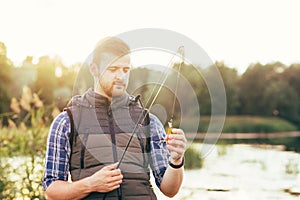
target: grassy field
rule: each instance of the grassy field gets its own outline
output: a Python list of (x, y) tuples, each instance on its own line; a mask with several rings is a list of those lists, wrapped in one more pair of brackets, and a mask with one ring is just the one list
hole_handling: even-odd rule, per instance
[[(297, 126), (283, 119), (276, 117), (270, 117), (248, 116), (226, 116), (224, 125), (222, 131), (224, 133), (270, 133), (279, 132), (294, 131), (298, 131), (299, 129)], [(185, 124), (180, 124), (185, 127), (185, 131), (189, 132), (189, 125), (193, 125), (198, 122), (198, 132), (207, 132), (209, 125), (212, 131), (216, 127), (222, 126), (223, 122), (222, 117), (214, 116), (214, 122), (211, 122), (211, 116), (201, 116), (199, 122), (199, 119), (192, 118), (185, 120)], [(175, 121), (175, 126), (178, 126), (178, 121)]]

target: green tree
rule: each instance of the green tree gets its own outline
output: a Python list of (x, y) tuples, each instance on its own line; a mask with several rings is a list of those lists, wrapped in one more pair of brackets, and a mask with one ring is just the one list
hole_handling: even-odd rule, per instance
[[(60, 110), (64, 110), (62, 109), (66, 107), (66, 105), (74, 94), (76, 93), (71, 93), (74, 92), (75, 86), (75, 80), (77, 75), (76, 71), (80, 69), (81, 65), (82, 64), (78, 63), (75, 64), (70, 67), (65, 66), (60, 57), (56, 56), (53, 60), (55, 65), (55, 74), (56, 84), (54, 90), (54, 96), (55, 104), (58, 108)], [(80, 83), (84, 82), (84, 80), (78, 80), (79, 84)]]
[(262, 100), (262, 104), (266, 106), (265, 109), (266, 115), (273, 115), (281, 117), (288, 120), (292, 122), (295, 122), (299, 120), (299, 100), (300, 100), (298, 95), (294, 88), (290, 87), (286, 81), (278, 80), (279, 81), (274, 81), (269, 84), (266, 89), (264, 94), (264, 98)]
[[(205, 101), (200, 101), (204, 99), (201, 97), (207, 95), (207, 90), (205, 82), (203, 78), (203, 75), (201, 70), (192, 64), (184, 63), (181, 66), (180, 73), (182, 77), (180, 77), (179, 80), (178, 95), (185, 98), (184, 105), (180, 105), (188, 108), (185, 108), (190, 115), (191, 116), (195, 115), (196, 116), (200, 114), (198, 113), (193, 113), (198, 110), (193, 107), (195, 106), (199, 106), (199, 107), (201, 114), (202, 114), (209, 111), (204, 108), (207, 108), (207, 103), (210, 104), (210, 100), (209, 102)], [(175, 85), (176, 83), (177, 78), (177, 74), (174, 74), (173, 79), (173, 83), (171, 84)], [(177, 71), (180, 65), (178, 62), (174, 67)], [(193, 105), (195, 104), (194, 99), (195, 98), (196, 98), (198, 105)]]
[(280, 72), (284, 71), (285, 66), (278, 62), (264, 65), (262, 65), (259, 63), (250, 66), (242, 76), (238, 84), (239, 90), (240, 106), (241, 104), (239, 113), (242, 114), (259, 115), (263, 116), (270, 115), (268, 108), (267, 102), (263, 101), (266, 90), (271, 83), (280, 79)]
[[(293, 64), (286, 69), (284, 71), (282, 74), (282, 79), (284, 79), (288, 84), (286, 87), (287, 90), (293, 90), (294, 93), (297, 94), (298, 97), (300, 97), (300, 81), (299, 77), (300, 73), (300, 63), (296, 64)], [(293, 106), (297, 106), (298, 110), (295, 110), (296, 113), (297, 111), (297, 117), (293, 118), (295, 119), (288, 118), (286, 118), (295, 123), (298, 124), (299, 124), (300, 120), (300, 101), (298, 100), (297, 102), (295, 101), (289, 103), (293, 105)], [(300, 125), (297, 126), (300, 127)]]
[(33, 57), (31, 56), (27, 56), (20, 67), (15, 67), (12, 69), (12, 73), (13, 77), (18, 77), (17, 81), (14, 81), (12, 84), (12, 95), (17, 98), (21, 97), (23, 87), (27, 86), (33, 89), (33, 85), (37, 78), (37, 73), (36, 66), (32, 63)]
[(226, 66), (223, 62), (216, 62), (216, 64), (215, 64), (220, 72), (221, 75), (223, 79), (223, 81), (225, 88), (227, 100), (227, 114), (230, 115), (234, 115), (238, 114), (238, 110), (240, 105), (238, 93), (238, 86), (239, 76), (236, 69), (230, 68)]
[(39, 58), (39, 61), (36, 66), (37, 68), (37, 79), (34, 84), (34, 91), (38, 93), (41, 99), (45, 104), (45, 105), (49, 105), (53, 103), (54, 101), (54, 91), (57, 86), (57, 80), (55, 76), (55, 62), (48, 57), (50, 56), (44, 56)]
[[(9, 112), (9, 106), (11, 97), (9, 92), (12, 82), (12, 71), (13, 65), (11, 61), (7, 58), (7, 51), (6, 47), (4, 43), (0, 42), (0, 79), (2, 83), (0, 85), (0, 102), (1, 100), (0, 109), (0, 114)], [(8, 125), (7, 117), (5, 116), (4, 116), (2, 121), (3, 125)]]

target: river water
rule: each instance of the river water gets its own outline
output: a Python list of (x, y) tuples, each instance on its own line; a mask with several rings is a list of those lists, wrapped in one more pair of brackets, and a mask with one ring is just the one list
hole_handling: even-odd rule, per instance
[[(184, 178), (182, 187), (179, 193), (172, 199), (177, 200), (237, 200), (235, 199), (244, 200), (263, 200), (267, 199), (274, 200), (287, 200), (300, 199), (300, 153), (284, 151), (279, 146), (265, 146), (239, 145), (213, 146), (212, 151), (203, 159), (203, 168), (194, 170), (185, 170)], [(25, 164), (29, 158), (20, 157), (18, 158), (9, 158), (7, 162), (14, 163), (12, 171), (23, 172)], [(22, 177), (18, 174), (11, 174), (10, 179), (19, 184), (18, 188), (22, 187)], [(154, 188), (159, 200), (170, 200), (163, 195), (162, 195), (155, 186)], [(202, 152), (203, 148), (200, 144), (193, 144), (195, 148)], [(42, 165), (36, 164), (35, 171), (42, 171)], [(39, 188), (40, 180), (38, 180), (34, 188)], [(152, 177), (152, 184), (155, 185)], [(23, 199), (18, 195), (19, 199)], [(40, 163), (42, 161), (36, 160)]]
[[(267, 146), (262, 147), (247, 145), (228, 145), (226, 146), (215, 146), (213, 149), (204, 159), (203, 168), (196, 170), (185, 170), (183, 185), (179, 193), (172, 199), (181, 200), (187, 199), (192, 200), (197, 200), (201, 199), (208, 200), (233, 200), (237, 199), (248, 200), (258, 199), (283, 200), (287, 200), (300, 199), (300, 153), (283, 151), (279, 148)], [(165, 200), (170, 199), (165, 197), (156, 189), (155, 190), (159, 199)], [(197, 146), (199, 150), (202, 148)]]

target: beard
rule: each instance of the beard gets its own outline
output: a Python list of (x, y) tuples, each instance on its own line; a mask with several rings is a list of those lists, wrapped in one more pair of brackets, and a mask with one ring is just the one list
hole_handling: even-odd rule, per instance
[(111, 83), (110, 83), (99, 81), (99, 83), (104, 93), (109, 97), (117, 96), (121, 96), (125, 93), (126, 85), (125, 83), (119, 81), (115, 81)]

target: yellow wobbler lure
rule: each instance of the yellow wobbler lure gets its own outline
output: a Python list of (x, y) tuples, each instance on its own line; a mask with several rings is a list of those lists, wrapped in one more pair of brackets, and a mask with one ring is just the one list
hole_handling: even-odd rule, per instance
[(173, 133), (172, 132), (173, 125), (172, 121), (171, 119), (168, 123), (167, 133), (166, 144), (168, 144), (168, 138), (169, 140), (168, 136)]

